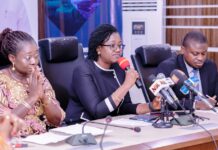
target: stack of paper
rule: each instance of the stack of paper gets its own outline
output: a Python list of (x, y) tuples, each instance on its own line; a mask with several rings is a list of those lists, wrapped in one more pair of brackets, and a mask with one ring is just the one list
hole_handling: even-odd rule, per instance
[[(74, 125), (72, 125), (64, 127), (55, 128), (50, 130), (49, 132), (38, 135), (31, 135), (21, 140), (25, 142), (30, 142), (39, 144), (43, 144), (56, 143), (64, 140), (73, 135), (80, 134), (82, 133), (82, 126), (84, 125), (78, 124)], [(103, 134), (103, 129), (100, 129), (95, 127), (85, 126), (84, 131), (86, 133), (90, 133), (95, 136)], [(108, 131), (106, 133), (110, 132), (112, 131)]]

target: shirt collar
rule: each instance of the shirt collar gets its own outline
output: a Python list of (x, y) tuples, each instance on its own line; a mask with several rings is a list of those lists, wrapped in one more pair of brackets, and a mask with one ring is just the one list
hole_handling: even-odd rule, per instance
[(194, 68), (189, 65), (186, 61), (184, 58), (184, 60), (185, 64), (189, 75), (191, 74)]
[(102, 67), (95, 61), (94, 60), (94, 64), (101, 70), (106, 71), (110, 71), (110, 72), (115, 70), (113, 69), (106, 69)]

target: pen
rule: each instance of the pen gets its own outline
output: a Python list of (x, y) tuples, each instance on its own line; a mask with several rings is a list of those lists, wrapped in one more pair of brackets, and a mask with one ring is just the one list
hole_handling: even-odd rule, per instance
[(27, 144), (21, 143), (23, 144), (16, 144), (12, 147), (16, 148), (19, 148), (28, 147), (28, 144)]
[(211, 99), (215, 101), (216, 101), (214, 105), (216, 108), (218, 106), (218, 102), (215, 98), (211, 97), (208, 95), (206, 95), (206, 97)]
[(206, 97), (212, 99), (212, 100), (216, 100), (216, 99), (208, 95), (206, 95)]

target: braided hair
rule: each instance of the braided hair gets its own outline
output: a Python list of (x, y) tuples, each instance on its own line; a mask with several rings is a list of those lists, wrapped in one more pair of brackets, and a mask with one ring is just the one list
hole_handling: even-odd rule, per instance
[(89, 49), (88, 52), (88, 59), (91, 59), (96, 61), (98, 59), (98, 55), (96, 50), (98, 46), (102, 45), (105, 42), (109, 40), (110, 36), (114, 33), (118, 32), (116, 28), (113, 26), (109, 24), (103, 24), (101, 25), (94, 30), (91, 34), (89, 41), (88, 48)]
[(22, 42), (29, 42), (34, 43), (36, 44), (35, 40), (29, 34), (22, 31), (12, 31), (11, 29), (7, 28), (0, 33), (0, 64), (3, 65), (9, 65), (11, 63), (8, 58), (8, 56), (9, 54), (16, 55), (19, 50), (22, 49)]

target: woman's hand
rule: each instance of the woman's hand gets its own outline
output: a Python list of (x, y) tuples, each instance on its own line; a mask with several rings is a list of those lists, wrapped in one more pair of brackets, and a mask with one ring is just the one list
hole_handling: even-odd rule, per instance
[(16, 136), (18, 132), (22, 127), (23, 125), (24, 127), (24, 121), (16, 116), (10, 113), (6, 113), (8, 114), (4, 114), (4, 116), (0, 116), (0, 135), (6, 140), (10, 139), (11, 137)]
[(36, 98), (37, 99), (41, 99), (43, 95), (43, 82), (44, 82), (40, 71), (38, 69), (34, 69), (36, 70), (30, 75), (29, 80), (29, 96), (32, 97)]
[(148, 104), (149, 103), (140, 103), (142, 104), (138, 104), (136, 110), (136, 114), (144, 114), (150, 112), (150, 110)]
[(153, 100), (151, 104), (151, 107), (156, 110), (159, 110), (161, 107), (161, 103), (162, 97), (160, 96), (156, 96)]
[[(149, 104), (147, 103), (140, 103), (142, 104), (138, 104), (136, 109), (136, 113), (139, 114), (143, 114), (147, 113), (151, 111), (149, 107)], [(151, 104), (151, 107), (156, 110), (159, 110), (161, 106), (161, 97), (159, 96), (155, 98), (154, 99)]]
[(135, 69), (131, 68), (127, 71), (126, 70), (126, 75), (125, 79), (124, 84), (125, 85), (129, 88), (130, 88), (134, 85), (136, 81), (139, 77), (139, 75), (137, 71)]

